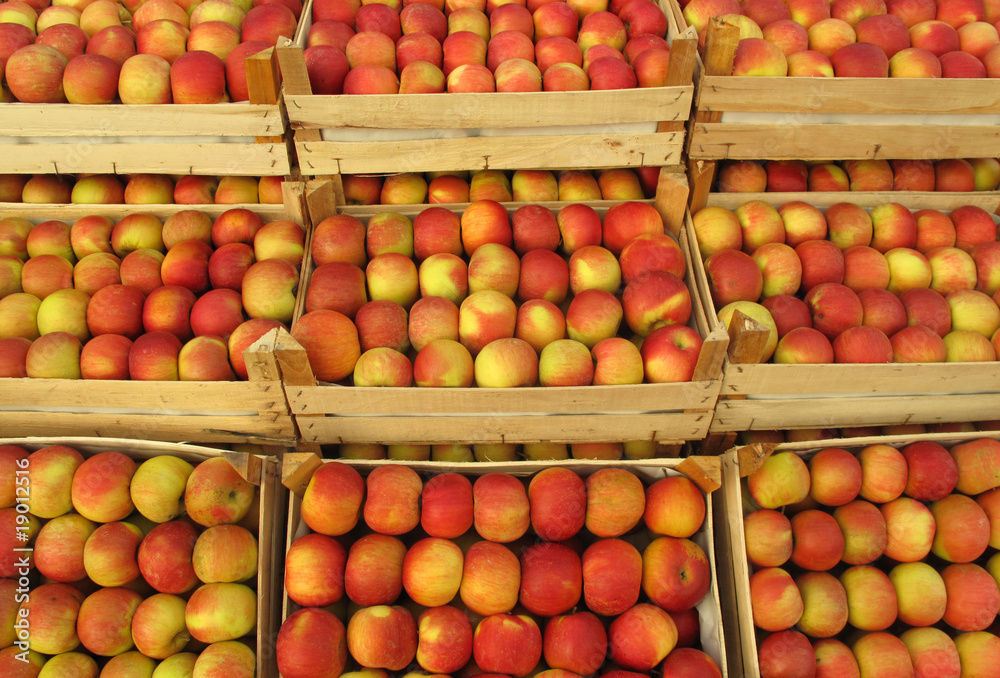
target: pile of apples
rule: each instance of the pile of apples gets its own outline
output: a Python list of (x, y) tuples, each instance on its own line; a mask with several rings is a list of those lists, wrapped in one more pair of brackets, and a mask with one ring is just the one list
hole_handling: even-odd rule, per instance
[(793, 201), (776, 208), (764, 201), (750, 201), (731, 211), (719, 206), (705, 207), (693, 216), (694, 227), (719, 319), (728, 325), (737, 308), (770, 329), (762, 361), (790, 364), (821, 363), (908, 363), (996, 361), (1000, 348), (1000, 246), (994, 216), (974, 205), (961, 206), (948, 214), (931, 208), (913, 212), (899, 203), (884, 203), (869, 210), (845, 201), (821, 210), (803, 201)]
[(115, 175), (42, 175), (2, 174), (0, 178), (0, 203), (81, 204), (282, 204), (282, 186), (283, 176), (266, 176), (258, 178), (246, 176), (165, 175), (153, 174)]
[(728, 160), (720, 163), (717, 186), (719, 192), (877, 191), (959, 192), (996, 191), (1000, 182), (1000, 160), (993, 158), (935, 160), (912, 159), (892, 160), (852, 160), (840, 162), (795, 160), (737, 161)]
[(94, 678), (104, 676), (196, 675), (235, 678), (255, 676), (258, 548), (255, 526), (256, 487), (242, 478), (224, 457), (214, 457), (192, 464), (176, 456), (164, 455), (137, 462), (122, 452), (108, 451), (84, 455), (70, 446), (54, 445), (32, 450), (13, 445), (0, 446), (0, 606), (0, 674), (13, 678)]
[(860, 449), (824, 448), (806, 460), (791, 451), (775, 452), (745, 482), (754, 506), (744, 516), (746, 550), (752, 570), (749, 587), (762, 678), (847, 678), (851, 676), (994, 676), (1000, 663), (1000, 642), (996, 624), (1000, 601), (1000, 444), (996, 438), (981, 438), (945, 446), (933, 441), (915, 441), (900, 448), (878, 443)]
[(639, 441), (571, 443), (543, 442), (518, 444), (508, 443), (442, 444), (393, 444), (343, 443), (323, 449), (325, 454), (343, 459), (366, 460), (437, 461), (455, 463), (476, 462), (510, 462), (522, 459), (531, 462), (573, 459), (584, 459), (613, 461), (620, 459), (650, 459), (664, 455), (660, 453), (659, 444), (654, 441)]
[(211, 104), (249, 99), (244, 59), (276, 44), (279, 37), (293, 37), (301, 10), (301, 0), (87, 0), (56, 1), (46, 0), (13, 0), (0, 4), (0, 70), (4, 74), (3, 100), (31, 103), (126, 104)]
[(1000, 78), (1000, 7), (987, 0), (743, 0), (681, 0), (685, 21), (697, 29), (702, 47), (710, 19), (717, 16), (740, 28), (740, 38), (731, 75), (744, 76), (952, 78)]
[(343, 187), (346, 203), (350, 205), (431, 204), (464, 203), (484, 199), (506, 202), (592, 201), (597, 200), (639, 200), (653, 198), (656, 193), (660, 167), (639, 167), (635, 168), (616, 168), (593, 172), (589, 170), (566, 170), (556, 173), (549, 170), (517, 170), (512, 173), (499, 170), (479, 170), (471, 172), (401, 173), (386, 175), (343, 175)]
[(530, 0), (512, 3), (495, 0), (429, 0), (411, 3), (400, 0), (372, 4), (357, 0), (314, 0), (304, 56), (313, 94), (388, 94), (462, 92), (521, 92), (603, 90), (665, 86), (670, 49), (665, 39), (669, 23), (661, 7), (651, 0)]
[(412, 219), (398, 212), (377, 212), (365, 221), (348, 214), (334, 215), (317, 224), (310, 244), (315, 267), (305, 291), (304, 313), (294, 324), (290, 333), (304, 347), (317, 380), (367, 386), (471, 387), (574, 386), (691, 381), (703, 341), (698, 332), (689, 326), (693, 297), (683, 279), (687, 266), (681, 246), (664, 229), (663, 219), (650, 202), (626, 201), (613, 204), (603, 216), (586, 203), (570, 203), (556, 212), (538, 203), (510, 209), (493, 200), (478, 200), (459, 212), (441, 207), (426, 208)]
[(696, 542), (706, 514), (705, 497), (697, 486), (681, 474), (662, 478), (646, 487), (638, 475), (621, 468), (604, 468), (584, 477), (565, 467), (549, 467), (525, 478), (496, 471), (473, 477), (447, 472), (424, 478), (406, 465), (380, 465), (363, 478), (352, 466), (327, 461), (312, 477), (301, 500), (301, 519), (310, 530), (293, 540), (285, 559), (285, 590), (295, 610), (285, 619), (277, 638), (277, 663), (284, 678), (335, 678), (351, 667), (463, 675), (463, 668), (513, 676), (611, 675), (613, 669), (673, 677), (694, 675), (722, 677), (711, 656), (697, 649), (700, 621), (696, 607), (711, 589), (712, 573), (708, 555)]
[(153, 214), (136, 211), (116, 219), (94, 213), (69, 223), (56, 219), (38, 222), (18, 217), (0, 218), (0, 377), (212, 381), (248, 378), (242, 352), (269, 330), (291, 324), (304, 245), (304, 228), (290, 219), (267, 222), (247, 207), (232, 207), (214, 218), (197, 209), (184, 209), (162, 220)]

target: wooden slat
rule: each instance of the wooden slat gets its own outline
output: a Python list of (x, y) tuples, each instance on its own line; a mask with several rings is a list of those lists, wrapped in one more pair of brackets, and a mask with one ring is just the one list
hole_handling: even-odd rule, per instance
[(19, 379), (6, 379), (0, 392), (0, 410), (27, 409), (71, 409), (75, 411), (100, 413), (115, 410), (153, 414), (198, 413), (255, 414), (259, 412), (287, 413), (281, 381), (265, 382), (194, 382), (32, 379)]
[(346, 441), (388, 443), (419, 442), (425, 443), (532, 442), (548, 441), (565, 442), (590, 442), (598, 440), (619, 440), (652, 439), (663, 442), (681, 442), (704, 437), (710, 423), (711, 412), (675, 413), (657, 415), (629, 414), (529, 416), (513, 416), (501, 417), (486, 415), (443, 417), (296, 417), (302, 439), (308, 442), (329, 443)]
[(5, 167), (16, 167), (20, 173), (151, 173), (270, 176), (290, 174), (291, 164), (285, 143), (228, 142), (224, 143), (188, 142), (179, 137), (176, 142), (88, 143), (82, 139), (75, 142), (44, 144), (33, 143), (0, 145)]
[(718, 389), (718, 383), (711, 381), (669, 384), (647, 384), (624, 386), (542, 387), (507, 389), (474, 389), (425, 388), (421, 389), (396, 387), (364, 388), (331, 385), (286, 387), (293, 415), (332, 413), (340, 415), (428, 415), (458, 413), (500, 414), (646, 412), (704, 408), (710, 410)]
[(7, 435), (34, 436), (70, 435), (115, 438), (142, 438), (160, 441), (185, 442), (194, 440), (205, 443), (222, 443), (245, 442), (286, 445), (293, 443), (296, 437), (292, 416), (273, 414), (267, 416), (253, 415), (242, 416), (212, 415), (207, 416), (130, 414), (87, 414), (56, 412), (24, 412), (0, 411), (0, 429)]
[(913, 114), (1000, 114), (1000, 80), (995, 79), (821, 78), (755, 77), (736, 77), (712, 74), (704, 76), (698, 84), (697, 103), (698, 111), (755, 111), (780, 113), (842, 113), (902, 116)]
[(550, 127), (554, 125), (608, 125), (610, 121), (617, 123), (680, 121), (687, 120), (693, 96), (693, 85), (606, 91), (412, 94), (351, 96), (285, 95), (290, 123), (309, 128), (427, 129), (464, 128)]
[(713, 123), (695, 122), (691, 125), (689, 153), (693, 159), (852, 159), (893, 158), (897, 159), (926, 158), (929, 152), (935, 157), (1000, 157), (1000, 125), (925, 125), (899, 123), (897, 118), (893, 124), (874, 125), (852, 124), (797, 124), (793, 122), (776, 120), (774, 125), (742, 123)]
[(885, 395), (920, 395), (970, 393), (997, 393), (1000, 389), (1000, 362), (982, 363), (858, 364), (792, 365), (767, 364), (751, 365), (726, 365), (721, 395), (764, 395), (787, 396), (880, 394)]
[(0, 103), (0, 135), (19, 137), (61, 137), (66, 136), (103, 138), (126, 137), (257, 136), (280, 135), (286, 130), (277, 104), (265, 105), (247, 103), (144, 105), (104, 105)]
[(504, 169), (542, 169), (659, 166), (680, 164), (684, 141), (684, 133), (651, 133), (647, 134), (585, 134), (455, 138), (447, 139), (370, 142), (365, 143), (328, 141), (295, 143), (297, 158), (304, 174), (355, 174), (409, 171), (421, 172), (439, 170), (443, 167), (455, 170)]
[(785, 398), (732, 400), (719, 398), (711, 428), (712, 432), (731, 431), (843, 427), (879, 425), (948, 423), (994, 419), (1000, 408), (1000, 393), (966, 395), (935, 395), (931, 397), (889, 396), (818, 398)]
[(258, 542), (259, 546), (257, 586), (258, 605), (257, 636), (257, 676), (278, 676), (277, 658), (272, 649), (282, 620), (283, 570), (285, 543), (283, 531), (288, 504), (287, 495), (279, 481), (280, 471), (279, 461), (273, 457), (264, 460), (260, 482), (260, 489)]

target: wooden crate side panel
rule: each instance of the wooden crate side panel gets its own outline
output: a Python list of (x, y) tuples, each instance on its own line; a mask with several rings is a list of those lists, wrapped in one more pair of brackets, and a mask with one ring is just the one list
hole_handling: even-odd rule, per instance
[(275, 642), (281, 622), (283, 588), (284, 540), (285, 515), (288, 505), (287, 492), (280, 482), (280, 461), (274, 457), (264, 460), (261, 476), (260, 490), (258, 578), (257, 675), (263, 677), (278, 677)]
[(747, 678), (760, 678), (759, 665), (756, 648), (756, 635), (752, 620), (752, 606), (749, 594), (749, 572), (743, 524), (742, 489), (738, 463), (734, 452), (730, 451), (722, 455), (722, 488), (712, 495), (712, 504), (716, 511), (714, 525), (716, 531), (715, 554), (719, 562), (719, 589), (722, 600), (723, 622), (726, 627), (726, 646), (731, 675), (738, 675)]
[(691, 123), (689, 154), (692, 159), (816, 159), (833, 160), (856, 159), (920, 159), (928, 157), (994, 157), (1000, 155), (1000, 126), (984, 125), (931, 126), (914, 124), (872, 125), (846, 124), (798, 124), (790, 120), (772, 125), (758, 125), (746, 123)]
[(647, 384), (620, 386), (497, 388), (412, 388), (396, 387), (364, 388), (327, 385), (317, 386), (285, 387), (292, 414), (307, 415), (314, 414), (408, 416), (462, 413), (467, 414), (504, 414), (509, 415), (543, 413), (586, 414), (592, 413), (665, 412), (687, 409), (711, 410), (719, 389), (718, 381), (705, 381), (670, 384)]
[(284, 134), (285, 127), (279, 106), (244, 103), (212, 104), (126, 105), (34, 104), (7, 103), (0, 105), (0, 135), (19, 137), (112, 137), (273, 136)]
[(938, 363), (866, 365), (861, 364), (807, 365), (745, 364), (727, 364), (723, 378), (722, 395), (828, 396), (837, 395), (908, 395), (996, 393), (1000, 387), (1000, 362), (984, 363)]
[(317, 443), (361, 442), (394, 443), (464, 443), (509, 442), (517, 443), (551, 441), (562, 442), (583, 442), (644, 439), (675, 443), (704, 438), (712, 418), (712, 410), (693, 412), (653, 414), (624, 413), (572, 415), (497, 416), (484, 414), (472, 416), (388, 417), (335, 416), (321, 417), (297, 416), (296, 421), (302, 440)]
[(473, 129), (477, 128), (550, 127), (558, 121), (573, 125), (606, 125), (611, 121), (618, 123), (681, 121), (689, 116), (694, 87), (680, 86), (607, 91), (555, 92), (536, 93), (532, 92), (374, 95), (357, 97), (310, 95), (286, 95), (286, 101), (290, 122), (305, 128), (437, 129), (446, 128)]
[(174, 442), (185, 442), (194, 439), (205, 443), (246, 442), (265, 444), (293, 444), (297, 438), (292, 416), (279, 414), (237, 416), (212, 415), (206, 416), (143, 414), (85, 414), (58, 412), (0, 411), (0, 429), (11, 435), (28, 436), (83, 435), (102, 437), (133, 437)]
[[(860, 78), (815, 78), (704, 76), (700, 79), (697, 94), (698, 111), (754, 111), (780, 113), (841, 113), (903, 116), (910, 114), (1000, 114), (1000, 82), (989, 79), (926, 79)], [(906, 119), (895, 118), (901, 123)]]
[(269, 176), (290, 174), (292, 164), (285, 143), (226, 142), (222, 143), (175, 141), (177, 142), (95, 143), (82, 139), (73, 143), (40, 144), (36, 143), (2, 145), (5, 166), (16, 167), (23, 173), (150, 173)]
[(666, 132), (643, 134), (585, 134), (452, 138), (448, 139), (354, 142), (318, 141), (296, 141), (295, 148), (302, 172), (309, 175), (436, 171), (443, 167), (457, 170), (506, 169), (552, 169), (572, 167), (592, 168), (679, 165), (684, 145), (684, 132)]
[(208, 413), (245, 414), (263, 412), (288, 413), (281, 382), (166, 382), (37, 379), (24, 378), (17, 380), (4, 380), (4, 388), (0, 393), (0, 409), (41, 409), (99, 413), (114, 410), (136, 413)]
[(1000, 393), (970, 395), (945, 395), (929, 397), (897, 396), (846, 397), (828, 398), (786, 398), (731, 400), (721, 397), (717, 403), (711, 432), (808, 428), (819, 428), (879, 425), (949, 423), (995, 419), (1000, 407)]

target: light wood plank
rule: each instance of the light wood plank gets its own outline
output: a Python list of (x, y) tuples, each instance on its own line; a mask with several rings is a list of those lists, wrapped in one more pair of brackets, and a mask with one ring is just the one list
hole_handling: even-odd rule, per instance
[(504, 416), (489, 415), (434, 417), (296, 417), (303, 441), (322, 443), (357, 442), (395, 443), (416, 442), (424, 443), (533, 442), (547, 441), (566, 442), (589, 442), (597, 440), (625, 440), (646, 439), (676, 443), (702, 438), (707, 433), (712, 412), (651, 415), (635, 414), (608, 415)]
[(917, 114), (1000, 114), (1000, 80), (994, 79), (819, 78), (757, 77), (737, 77), (712, 74), (700, 79), (697, 94), (697, 108), (699, 112), (744, 111), (773, 112), (777, 114), (796, 113), (842, 113), (902, 116)]
[(722, 391), (723, 397), (740, 394), (751, 395), (801, 396), (843, 394), (917, 395), (969, 393), (986, 393), (997, 394), (1000, 390), (1000, 362), (979, 363), (867, 364), (781, 365), (776, 364), (742, 365), (728, 364), (725, 368)]
[(16, 412), (0, 411), (0, 428), (6, 435), (29, 436), (82, 435), (109, 438), (136, 438), (165, 441), (182, 442), (194, 440), (204, 443), (221, 443), (244, 442), (287, 445), (295, 443), (296, 435), (292, 417), (286, 415), (252, 416), (229, 416), (213, 415), (200, 417), (183, 415), (106, 415), (53, 412)]
[(279, 106), (274, 104), (229, 103), (221, 104), (119, 105), (43, 104), (18, 103), (0, 104), (0, 135), (18, 137), (84, 137), (112, 138), (117, 137), (266, 136), (281, 135), (286, 131)]
[(296, 142), (295, 149), (303, 173), (312, 175), (380, 173), (406, 171), (422, 172), (439, 170), (444, 167), (456, 170), (501, 169), (541, 169), (621, 167), (680, 165), (685, 134), (676, 133), (551, 135), (500, 137), (472, 137), (448, 139), (391, 141), (362, 143), (329, 141), (313, 142)]
[(720, 397), (711, 427), (711, 432), (807, 428), (818, 428), (907, 424), (951, 423), (994, 419), (1000, 408), (1000, 393), (968, 395), (935, 395), (931, 397), (891, 396), (816, 398), (787, 398), (732, 400)]
[(347, 95), (289, 95), (285, 97), (290, 123), (310, 128), (408, 129), (546, 127), (557, 125), (606, 125), (611, 121), (619, 123), (682, 121), (688, 118), (693, 96), (693, 86), (679, 86), (606, 91), (407, 94), (353, 96)]
[(822, 159), (828, 160), (886, 158), (904, 159), (934, 157), (1000, 157), (1000, 126), (982, 125), (930, 125), (908, 124), (876, 125), (846, 124), (802, 124), (776, 119), (774, 125), (761, 125), (745, 123), (695, 123), (691, 125), (689, 153), (693, 159)]
[(288, 175), (292, 169), (286, 144), (279, 143), (228, 142), (224, 143), (186, 142), (180, 139), (176, 142), (94, 143), (81, 139), (72, 143), (32, 144), (13, 144), (0, 146), (6, 167), (17, 167), (21, 173), (153, 173), (263, 176)]
[(0, 409), (47, 410), (68, 409), (78, 412), (94, 412), (125, 411), (150, 415), (159, 412), (166, 414), (181, 413), (196, 414), (203, 413), (256, 414), (260, 412), (287, 413), (282, 384), (278, 381), (193, 382), (35, 379), (4, 379), (0, 391)]
[(449, 415), (454, 413), (479, 414), (523, 414), (664, 412), (687, 409), (710, 410), (718, 391), (718, 382), (702, 381), (671, 384), (646, 384), (626, 386), (538, 387), (510, 389), (407, 388), (399, 387), (365, 388), (329, 385), (317, 386), (287, 386), (286, 390), (292, 412), (297, 415), (319, 414), (354, 415)]

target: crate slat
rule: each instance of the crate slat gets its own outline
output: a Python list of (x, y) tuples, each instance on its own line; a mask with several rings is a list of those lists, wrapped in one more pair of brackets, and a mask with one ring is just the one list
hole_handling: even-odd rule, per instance
[(558, 169), (576, 167), (623, 167), (680, 165), (684, 142), (684, 132), (651, 133), (645, 134), (583, 134), (446, 138), (442, 139), (356, 142), (338, 141), (295, 141), (295, 147), (301, 170), (310, 175), (437, 171), (444, 167), (454, 170), (515, 169)]
[(825, 160), (848, 159), (924, 159), (930, 155), (937, 158), (956, 157), (1000, 157), (1000, 125), (971, 125), (931, 126), (901, 122), (897, 119), (882, 125), (799, 123), (776, 116), (775, 123), (768, 125), (745, 123), (714, 123), (692, 122), (689, 152), (693, 159), (808, 159)]
[(925, 424), (981, 421), (995, 419), (1000, 409), (1000, 393), (991, 394), (923, 395), (856, 397), (812, 398), (804, 397), (734, 400), (720, 398), (716, 405), (715, 416), (711, 426), (711, 432), (808, 428), (836, 428), (850, 426), (881, 426), (903, 424)]
[(822, 78), (703, 76), (696, 96), (698, 109), (708, 111), (747, 111), (781, 113), (841, 113), (903, 116), (917, 114), (1000, 114), (1000, 81), (994, 79)]
[(42, 144), (36, 143), (1, 145), (5, 166), (20, 173), (108, 173), (112, 174), (147, 173), (181, 173), (188, 174), (269, 176), (290, 174), (291, 166), (286, 145), (282, 143), (254, 143), (252, 139), (245, 143), (237, 142), (186, 142), (89, 143), (85, 140), (63, 143)]
[(422, 94), (343, 96), (287, 95), (285, 99), (292, 120), (304, 128), (385, 128), (389, 122), (396, 129), (546, 127), (554, 124), (595, 125), (656, 121), (684, 121), (689, 115), (693, 91), (684, 87), (671, 88), (642, 88), (608, 91), (561, 92), (535, 93), (528, 92), (449, 94)]
[(636, 439), (637, 435), (650, 436), (662, 443), (677, 443), (706, 437), (712, 416), (711, 411), (657, 414), (631, 414), (613, 413), (570, 415), (497, 417), (483, 414), (474, 416), (408, 417), (385, 417), (376, 422), (370, 417), (337, 416), (333, 417), (296, 417), (302, 439), (307, 442), (367, 441), (387, 444), (414, 440), (445, 444), (501, 442), (512, 443), (545, 442), (589, 442), (614, 439)]
[(208, 105), (197, 104), (134, 105), (30, 104), (16, 102), (0, 105), (0, 135), (22, 137), (60, 137), (70, 135), (81, 137), (130, 137), (137, 136), (170, 137), (220, 136), (229, 137), (282, 135), (286, 128), (278, 106), (238, 103)]
[(54, 435), (86, 435), (102, 437), (119, 437), (138, 436), (172, 442), (184, 442), (194, 440), (208, 443), (235, 442), (287, 445), (295, 443), (296, 433), (292, 416), (274, 413), (266, 416), (187, 415), (137, 414), (110, 414), (20, 411), (16, 412), (0, 411), (0, 429), (9, 435), (35, 436)]

